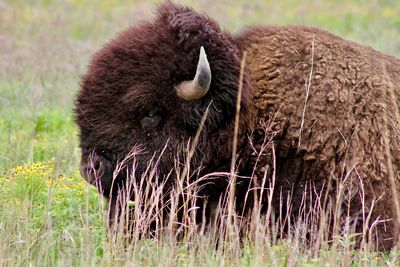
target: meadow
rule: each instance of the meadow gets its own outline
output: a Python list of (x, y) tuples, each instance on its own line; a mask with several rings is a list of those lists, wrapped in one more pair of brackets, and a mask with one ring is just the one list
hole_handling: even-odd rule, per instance
[[(92, 186), (88, 185), (80, 176), (78, 167), (80, 156), (77, 136), (78, 132), (73, 117), (74, 96), (79, 88), (80, 76), (85, 73), (90, 56), (118, 32), (144, 19), (150, 19), (158, 1), (141, 0), (0, 0), (0, 266), (237, 266), (400, 266), (399, 249), (383, 254), (366, 250), (353, 250), (353, 244), (344, 237), (334, 246), (320, 246), (317, 250), (307, 247), (300, 234), (284, 240), (264, 240), (255, 244), (250, 242), (235, 245), (233, 250), (216, 247), (212, 240), (201, 237), (189, 242), (158, 242), (154, 239), (136, 240), (133, 245), (126, 245), (123, 241), (109, 238), (107, 234), (107, 204)], [(400, 2), (396, 0), (336, 0), (284, 0), (280, 1), (264, 0), (247, 1), (243, 0), (195, 1), (176, 1), (204, 11), (219, 22), (223, 28), (236, 32), (251, 24), (299, 24), (316, 26), (330, 31), (344, 38), (359, 42), (400, 58)]]

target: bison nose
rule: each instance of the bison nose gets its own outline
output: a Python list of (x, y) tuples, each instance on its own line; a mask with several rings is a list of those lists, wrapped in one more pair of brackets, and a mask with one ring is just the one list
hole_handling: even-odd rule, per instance
[(104, 166), (98, 158), (92, 155), (82, 155), (80, 165), (80, 173), (84, 179), (88, 181), (91, 184), (95, 185), (99, 178), (104, 174), (104, 170), (105, 170)]

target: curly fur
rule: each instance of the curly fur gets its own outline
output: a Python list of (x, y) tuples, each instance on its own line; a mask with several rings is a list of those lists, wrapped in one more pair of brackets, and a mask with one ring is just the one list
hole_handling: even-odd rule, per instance
[[(327, 185), (327, 179), (338, 180), (350, 175), (357, 180), (361, 178), (365, 197), (364, 212), (368, 213), (373, 201), (375, 206), (372, 211), (372, 221), (378, 218), (389, 220), (378, 226), (378, 235), (383, 247), (389, 248), (396, 244), (399, 234), (399, 219), (395, 213), (399, 195), (393, 193), (390, 182), (390, 175), (398, 176), (400, 166), (398, 101), (400, 94), (400, 60), (383, 54), (366, 47), (342, 39), (327, 32), (314, 28), (294, 26), (267, 26), (251, 28), (238, 37), (240, 49), (248, 51), (247, 66), (251, 76), (253, 104), (257, 112), (256, 118), (273, 117), (278, 135), (275, 140), (275, 146), (277, 153), (277, 187), (293, 190), (292, 200), (294, 213), (299, 208), (306, 184), (312, 181), (315, 186), (320, 189)], [(349, 208), (354, 217), (360, 216), (361, 207), (360, 188), (355, 188), (356, 192)], [(309, 85), (309, 97), (305, 97)], [(400, 192), (398, 182), (395, 191)], [(385, 144), (385, 135), (390, 141)], [(387, 157), (392, 158), (389, 165)], [(389, 144), (389, 154), (386, 149)]]
[[(239, 175), (250, 176), (256, 168), (255, 177), (263, 177), (264, 169), (257, 166), (271, 165), (271, 157), (265, 155), (257, 163), (252, 152), (263, 144), (263, 122), (273, 120), (274, 142), (276, 153), (276, 188), (291, 193), (293, 215), (299, 211), (307, 184), (312, 182), (316, 189), (333, 194), (338, 193), (335, 185), (344, 177), (362, 181), (366, 208), (376, 202), (371, 218), (388, 220), (377, 227), (378, 237), (382, 247), (389, 248), (396, 244), (399, 234), (399, 219), (396, 214), (397, 194), (400, 190), (397, 177), (400, 170), (399, 122), (400, 60), (338, 37), (319, 29), (299, 26), (261, 26), (249, 28), (237, 36), (221, 30), (215, 21), (186, 7), (168, 2), (160, 6), (155, 19), (127, 29), (101, 49), (93, 58), (87, 74), (83, 77), (76, 103), (76, 120), (80, 130), (80, 139), (83, 158), (92, 153), (98, 154), (107, 167), (106, 175), (101, 177), (106, 186), (114, 167), (136, 145), (143, 147), (144, 152), (138, 160), (137, 173), (142, 173), (153, 156), (161, 151), (168, 144), (158, 167), (159, 176), (167, 174), (174, 166), (174, 162), (195, 134), (202, 116), (209, 105), (208, 117), (193, 162), (194, 170), (202, 165), (201, 174), (229, 170), (236, 99), (242, 53), (248, 51), (244, 76), (239, 139), (239, 157), (242, 163), (238, 168)], [(195, 73), (200, 45), (205, 47), (213, 76), (209, 93), (201, 100), (187, 102), (177, 97), (174, 87), (179, 82), (192, 79)], [(151, 111), (158, 111), (163, 118), (157, 130), (147, 131), (141, 127), (141, 120)], [(224, 180), (204, 188), (203, 195), (217, 199), (226, 191), (228, 183)], [(360, 217), (361, 203), (360, 188), (356, 186), (354, 197), (349, 205), (354, 217)], [(104, 195), (116, 194), (105, 186)], [(395, 191), (391, 182), (390, 177), (397, 179)], [(117, 182), (122, 184), (126, 177), (119, 175)], [(280, 194), (275, 194), (274, 204), (278, 205)]]

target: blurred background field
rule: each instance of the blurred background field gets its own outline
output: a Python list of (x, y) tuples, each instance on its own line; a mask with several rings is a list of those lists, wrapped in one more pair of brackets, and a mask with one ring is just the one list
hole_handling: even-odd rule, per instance
[[(0, 265), (23, 264), (29, 262), (39, 263), (39, 255), (45, 255), (47, 264), (61, 263), (83, 263), (94, 264), (99, 261), (90, 259), (91, 253), (101, 258), (104, 253), (101, 242), (105, 242), (104, 209), (102, 201), (93, 188), (84, 184), (78, 173), (79, 152), (76, 127), (73, 122), (73, 109), (74, 96), (78, 89), (80, 77), (85, 71), (90, 55), (118, 32), (142, 20), (151, 18), (158, 1), (118, 0), (0, 0)], [(389, 54), (400, 57), (400, 1), (394, 0), (325, 0), (283, 0), (279, 1), (263, 0), (204, 0), (200, 1), (175, 1), (203, 11), (217, 20), (224, 29), (236, 32), (251, 24), (300, 24), (321, 27), (345, 38), (362, 43)], [(309, 255), (303, 255), (305, 264), (313, 259)], [(85, 246), (85, 254), (79, 251)]]

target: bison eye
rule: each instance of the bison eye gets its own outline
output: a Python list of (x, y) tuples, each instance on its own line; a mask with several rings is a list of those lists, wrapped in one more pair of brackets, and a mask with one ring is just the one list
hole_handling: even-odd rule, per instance
[(162, 118), (160, 114), (155, 112), (149, 112), (141, 121), (141, 126), (145, 131), (154, 130), (160, 123), (162, 119)]

